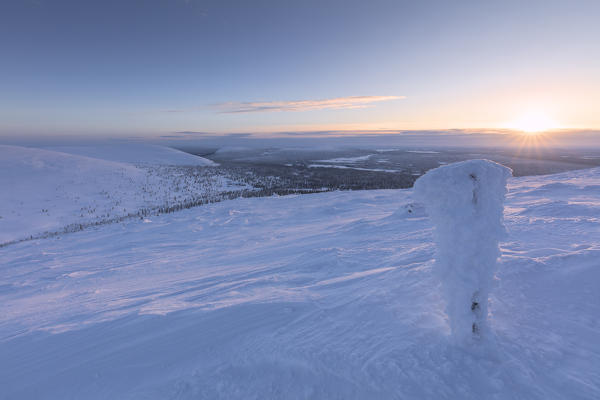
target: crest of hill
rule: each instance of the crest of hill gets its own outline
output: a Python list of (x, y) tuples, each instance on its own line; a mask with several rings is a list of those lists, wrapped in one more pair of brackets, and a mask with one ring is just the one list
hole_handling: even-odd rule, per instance
[[(0, 243), (10, 241), (56, 228), (75, 221), (71, 216), (87, 215), (93, 210), (112, 206), (118, 201), (121, 210), (137, 205), (136, 193), (132, 188), (142, 187), (146, 181), (145, 173), (135, 166), (122, 163), (69, 154), (43, 149), (14, 146), (0, 145), (0, 186), (11, 189), (0, 192)], [(109, 199), (108, 192), (119, 193), (119, 199)]]
[[(123, 217), (143, 209), (176, 202), (174, 196), (185, 198), (208, 190), (211, 185), (203, 180), (197, 184), (184, 184), (188, 191), (186, 197), (173, 189), (179, 182), (161, 174), (150, 173), (146, 166), (171, 165), (214, 165), (211, 161), (165, 147), (145, 145), (115, 146), (75, 146), (65, 149), (73, 154), (46, 149), (4, 145), (0, 145), (0, 187), (9, 189), (0, 191), (0, 244), (58, 230), (73, 224), (88, 224)], [(84, 153), (88, 156), (74, 153)]]
[(104, 160), (139, 165), (149, 164), (154, 165), (203, 166), (214, 166), (219, 165), (205, 158), (186, 153), (182, 151), (163, 146), (138, 143), (112, 143), (110, 144), (76, 145), (59, 146), (45, 147), (49, 150)]

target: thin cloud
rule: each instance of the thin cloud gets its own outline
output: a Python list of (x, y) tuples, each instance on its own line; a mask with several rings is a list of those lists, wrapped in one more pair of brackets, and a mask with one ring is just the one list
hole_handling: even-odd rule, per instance
[(183, 135), (211, 135), (213, 134), (209, 132), (197, 131), (178, 131), (180, 132), (175, 132), (175, 133)]
[(370, 107), (374, 103), (393, 100), (404, 99), (404, 96), (349, 96), (329, 99), (315, 100), (282, 101), (260, 102), (233, 102), (223, 103), (215, 105), (218, 113), (227, 114), (245, 113), (266, 112), (294, 112), (309, 111), (329, 109), (357, 109)]

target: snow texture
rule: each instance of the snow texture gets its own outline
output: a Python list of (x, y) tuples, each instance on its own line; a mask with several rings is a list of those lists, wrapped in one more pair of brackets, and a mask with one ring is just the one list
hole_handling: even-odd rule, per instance
[(440, 282), (446, 305), (446, 310), (453, 336), (457, 342), (467, 342), (474, 338), (487, 338), (488, 298), (500, 254), (498, 245), (505, 233), (503, 222), (503, 204), (506, 191), (506, 181), (511, 175), (511, 170), (499, 164), (485, 160), (470, 160), (436, 168), (430, 171), (416, 181), (414, 186), (415, 198), (424, 204), (435, 228), (436, 256), (435, 270)]
[(135, 165), (153, 165), (204, 166), (214, 166), (219, 165), (205, 158), (189, 154), (169, 147), (139, 143), (122, 142), (118, 143), (80, 145), (50, 146), (45, 149), (54, 151), (104, 160)]
[[(95, 148), (85, 146), (69, 148), (72, 152), (89, 154), (95, 157), (77, 155), (43, 149), (16, 146), (0, 145), (0, 238), (0, 245), (65, 229), (77, 231), (78, 227), (134, 216), (141, 210), (151, 210), (158, 207), (173, 206), (213, 195), (224, 190), (236, 190), (225, 177), (203, 172), (208, 160), (171, 149), (145, 145), (127, 145), (123, 148), (112, 146), (102, 146)], [(140, 160), (151, 160), (155, 158), (159, 161), (153, 165), (147, 164), (133, 165)], [(191, 163), (192, 175), (178, 170)], [(123, 160), (118, 162), (110, 159)]]
[[(508, 234), (501, 244), (502, 254), (489, 309), (496, 351), (492, 353), (468, 351), (452, 342), (437, 278), (432, 272), (435, 249), (431, 221), (421, 204), (414, 202), (412, 190), (359, 191), (230, 200), (163, 215), (89, 228), (82, 231), (0, 247), (0, 399), (465, 399), (590, 400), (600, 398), (600, 303), (598, 294), (600, 247), (600, 168), (553, 175), (509, 179), (504, 213)], [(39, 192), (55, 189), (40, 185)]]

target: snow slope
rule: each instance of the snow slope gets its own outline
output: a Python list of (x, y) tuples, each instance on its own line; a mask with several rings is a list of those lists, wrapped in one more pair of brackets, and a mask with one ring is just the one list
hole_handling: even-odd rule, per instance
[[(126, 163), (104, 160), (42, 149), (0, 145), (0, 244), (63, 229), (69, 226), (94, 223), (115, 219), (135, 213), (143, 209), (176, 204), (221, 190), (230, 184), (222, 176), (196, 175), (198, 179), (173, 172), (174, 167), (165, 166), (139, 167)], [(133, 159), (153, 159), (155, 154), (171, 154), (167, 148), (146, 152), (148, 147), (143, 146), (138, 150), (130, 148), (131, 152), (138, 154)], [(170, 163), (187, 162), (187, 156), (200, 159), (199, 165), (204, 165), (204, 159), (173, 150), (176, 154), (170, 158)], [(103, 152), (99, 148), (97, 156), (121, 158), (118, 154)]]
[(413, 203), (411, 190), (336, 192), (309, 195), (231, 200), (152, 218), (151, 224), (133, 220), (51, 238), (14, 244), (0, 249), (0, 399), (155, 399), (373, 399), (600, 399), (600, 261), (600, 168), (542, 177), (510, 179), (505, 211), (508, 239), (501, 244), (502, 255), (490, 310), (490, 326), (496, 335), (493, 346), (466, 348), (452, 344), (438, 284), (432, 272), (434, 250), (431, 225), (421, 206)]
[(117, 162), (133, 164), (134, 165), (176, 165), (199, 166), (212, 166), (219, 165), (212, 161), (202, 157), (192, 155), (169, 147), (139, 143), (133, 143), (121, 142), (110, 144), (101, 144), (56, 146), (47, 147), (46, 149), (59, 152)]

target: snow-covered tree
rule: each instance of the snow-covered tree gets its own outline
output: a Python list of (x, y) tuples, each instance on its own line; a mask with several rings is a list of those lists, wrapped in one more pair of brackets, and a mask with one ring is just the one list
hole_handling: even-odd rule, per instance
[(476, 337), (485, 336), (487, 328), (488, 297), (497, 266), (497, 259), (500, 255), (498, 243), (505, 233), (503, 222), (503, 204), (506, 192), (506, 182), (512, 171), (508, 168), (487, 160), (471, 160), (440, 167), (430, 171), (415, 182), (414, 189), (416, 200), (424, 204), (435, 228), (436, 255), (435, 270), (440, 280), (453, 337), (460, 342)]

